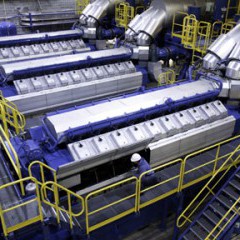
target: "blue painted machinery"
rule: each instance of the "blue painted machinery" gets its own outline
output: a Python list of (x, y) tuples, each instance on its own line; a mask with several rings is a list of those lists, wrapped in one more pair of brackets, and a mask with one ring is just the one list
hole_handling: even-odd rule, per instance
[[(80, 39), (104, 39), (122, 35), (123, 30), (116, 27), (111, 22), (105, 29), (102, 23), (106, 20), (105, 16), (109, 17), (107, 12), (112, 10), (115, 1), (105, 1), (97, 0), (86, 8), (73, 30), (53, 33), (28, 35), (15, 38), (0, 38), (0, 51), (6, 60), (10, 57), (7, 47), (10, 47), (17, 60), (24, 60), (23, 52), (26, 56), (31, 56), (35, 52), (41, 58), (11, 63), (7, 60), (1, 64), (0, 71), (1, 89), (8, 100), (16, 104), (21, 112), (28, 114), (34, 114), (42, 111), (47, 112), (41, 120), (41, 124), (27, 129), (25, 133), (11, 136), (11, 142), (19, 157), (23, 175), (28, 176), (28, 167), (33, 161), (38, 160), (46, 164), (56, 171), (58, 184), (79, 190), (107, 179), (111, 182), (111, 178), (129, 171), (131, 167), (129, 156), (135, 152), (139, 152), (146, 157), (153, 166), (161, 164), (222, 140), (230, 137), (238, 132), (240, 127), (240, 118), (239, 109), (230, 109), (217, 98), (223, 93), (226, 85), (217, 68), (210, 75), (207, 70), (212, 70), (210, 66), (216, 59), (221, 52), (214, 51), (214, 46), (209, 48), (208, 54), (205, 58), (205, 68), (198, 72), (197, 77), (194, 81), (191, 76), (192, 67), (189, 71), (189, 79), (172, 85), (148, 89), (142, 87), (148, 80), (149, 70), (145, 64), (155, 64), (159, 60), (167, 60), (182, 57), (189, 59), (191, 54), (175, 39), (171, 39), (167, 34), (162, 45), (159, 40), (163, 28), (167, 27), (175, 10), (186, 10), (186, 6), (199, 17), (201, 9), (205, 8), (205, 1), (196, 1), (186, 0), (182, 2), (175, 1), (171, 2), (173, 9), (169, 9), (169, 1), (153, 1), (148, 10), (142, 14), (138, 15), (130, 24), (124, 41), (118, 41), (121, 47), (94, 52)], [(231, 69), (233, 65), (238, 67), (238, 45), (237, 43), (227, 63), (229, 74), (235, 78), (232, 82), (236, 82), (239, 78), (237, 68)], [(61, 52), (72, 53), (73, 49), (75, 54), (41, 59), (44, 55), (57, 55)], [(37, 180), (41, 178), (38, 169), (33, 167), (32, 171)], [(49, 43), (53, 49), (61, 48), (59, 52), (52, 52), (47, 50)], [(93, 99), (106, 97), (110, 95), (117, 95), (111, 98), (89, 102)], [(52, 173), (46, 172), (47, 180), (53, 180)], [(186, 62), (181, 76), (185, 76), (188, 66)], [(133, 6), (136, 1), (128, 1)], [(23, 46), (27, 43), (31, 48)], [(64, 45), (63, 39), (68, 40)], [(125, 93), (137, 89), (135, 92)], [(23, 45), (18, 48), (16, 44)], [(50, 109), (58, 109), (51, 112)], [(155, 19), (155, 15), (160, 17)]]
[[(16, 137), (11, 139), (12, 143), (19, 155), (23, 167), (27, 172), (27, 167), (34, 158), (44, 162), (51, 167), (56, 170), (59, 181), (64, 185), (66, 180), (69, 186), (74, 186), (79, 184), (83, 187), (90, 183), (84, 182), (84, 177), (78, 177), (89, 173), (91, 168), (125, 157), (135, 151), (141, 151), (145, 149), (151, 149), (152, 163), (160, 161), (155, 157), (161, 146), (161, 141), (168, 137), (173, 136), (176, 141), (178, 139), (174, 136), (181, 133), (186, 137), (185, 131), (190, 130), (192, 127), (196, 133), (195, 138), (202, 131), (207, 135), (221, 128), (220, 135), (214, 135), (214, 139), (211, 138), (203, 144), (196, 141), (196, 149), (203, 145), (231, 136), (234, 132), (236, 119), (228, 114), (222, 103), (211, 103), (207, 106), (194, 109), (193, 106), (197, 106), (213, 100), (218, 96), (222, 88), (221, 82), (203, 75), (196, 81), (188, 81), (181, 83), (156, 89), (144, 90), (134, 93), (124, 95), (116, 98), (104, 100), (47, 114), (43, 119), (42, 126), (34, 127), (28, 130), (29, 134), (27, 140)], [(190, 108), (179, 115), (180, 119), (177, 118), (178, 111)], [(212, 123), (210, 127), (203, 128), (204, 124)], [(109, 146), (110, 142), (115, 142), (116, 146)], [(93, 144), (93, 150), (90, 151), (90, 143)], [(159, 117), (170, 113), (169, 117)], [(189, 145), (189, 152), (194, 147)], [(104, 133), (108, 134), (108, 138), (113, 138), (108, 140)], [(172, 112), (176, 112), (176, 115), (171, 115)], [(179, 153), (171, 157), (177, 157)], [(130, 164), (126, 164), (127, 169)], [(158, 144), (157, 148), (154, 144)], [(128, 171), (124, 167), (124, 171)], [(154, 121), (159, 122), (154, 124)], [(139, 123), (143, 125), (138, 126)]]

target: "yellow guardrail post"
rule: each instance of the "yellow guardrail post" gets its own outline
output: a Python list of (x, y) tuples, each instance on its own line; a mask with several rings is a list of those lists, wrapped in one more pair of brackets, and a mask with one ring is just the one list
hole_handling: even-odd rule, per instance
[(8, 126), (6, 118), (5, 108), (4, 108), (3, 104), (0, 104), (0, 110), (1, 122), (3, 126), (4, 131), (6, 134), (9, 139), (9, 137)]
[[(0, 186), (0, 190), (25, 182), (29, 182), (30, 181), (35, 183), (36, 187), (36, 197), (25, 202), (17, 204), (17, 202), (14, 206), (4, 209), (0, 205), (0, 214), (3, 231), (5, 237), (7, 237), (9, 233), (20, 229), (26, 226), (28, 226), (36, 222), (41, 221), (42, 223), (43, 219), (42, 207), (41, 203), (40, 194), (37, 180), (34, 178), (30, 177), (26, 177), (16, 181), (8, 183), (4, 185)], [(5, 222), (4, 215), (6, 213), (27, 205), (32, 203), (35, 201), (36, 201), (38, 205), (38, 210), (39, 214), (33, 218), (29, 219), (17, 224), (10, 227), (7, 227)]]
[(60, 204), (59, 195), (58, 188), (56, 184), (53, 185), (54, 198), (56, 214), (57, 219), (57, 223), (60, 224), (60, 213), (59, 202)]
[(186, 163), (186, 159), (185, 157), (182, 161), (180, 175), (179, 179), (179, 183), (178, 192), (181, 192), (183, 188), (184, 176)]
[(3, 212), (2, 207), (0, 204), (0, 212), (1, 224), (3, 231), (4, 236), (7, 236), (8, 234), (8, 233), (5, 221)]
[[(108, 224), (121, 218), (131, 213), (139, 211), (138, 210), (138, 208), (136, 204), (138, 201), (137, 202), (138, 192), (138, 179), (135, 177), (130, 177), (132, 178), (125, 179), (117, 183), (113, 184), (110, 185), (103, 188), (90, 193), (85, 197), (85, 214), (86, 220), (85, 218), (86, 226), (86, 233), (88, 234), (92, 231), (97, 229)], [(120, 185), (132, 182), (132, 181), (135, 182), (135, 193), (123, 198), (120, 198), (120, 200), (115, 201), (91, 212), (89, 210), (89, 205), (88, 203), (89, 199), (93, 196), (98, 195), (110, 189), (120, 186)], [(134, 208), (129, 209), (119, 214), (116, 214), (115, 216), (96, 224), (92, 226), (90, 226), (89, 221), (89, 216), (100, 212), (108, 208), (118, 204), (129, 199), (133, 198), (134, 197), (135, 199), (135, 204)]]
[[(43, 183), (41, 189), (42, 201), (46, 204), (54, 208), (56, 212), (56, 216), (58, 224), (60, 224), (60, 211), (67, 213), (69, 216), (69, 222), (71, 230), (73, 227), (73, 217), (77, 217), (83, 214), (84, 210), (85, 210), (84, 201), (83, 197), (73, 192), (57, 183), (52, 181), (48, 181), (48, 182)], [(75, 197), (76, 199), (80, 200), (82, 207), (81, 211), (77, 212), (79, 213), (74, 213), (72, 210), (72, 203), (71, 196)], [(68, 209), (62, 208), (64, 207), (59, 206), (60, 204), (59, 194), (59, 190), (62, 192), (66, 193), (68, 201)], [(49, 190), (53, 192), (54, 196), (54, 203), (50, 202), (47, 198), (46, 191)]]
[(217, 172), (216, 171), (218, 160), (220, 152), (221, 146), (222, 145), (218, 145), (216, 155), (213, 169), (213, 173)]

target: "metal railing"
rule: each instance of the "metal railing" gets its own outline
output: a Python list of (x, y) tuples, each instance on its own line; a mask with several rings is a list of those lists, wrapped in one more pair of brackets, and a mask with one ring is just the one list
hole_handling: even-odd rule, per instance
[(4, 131), (9, 138), (9, 127), (11, 127), (14, 131), (15, 129), (16, 134), (20, 134), (19, 133), (24, 131), (24, 126), (25, 128), (26, 123), (24, 115), (19, 112), (17, 106), (13, 103), (4, 98), (1, 91), (0, 92), (0, 119), (2, 123)]
[[(95, 191), (87, 195), (85, 199), (85, 203), (86, 225), (86, 233), (88, 234), (92, 231), (97, 229), (103, 226), (119, 219), (127, 215), (138, 211), (137, 205), (138, 201), (138, 180), (135, 176), (130, 178), (126, 179), (119, 182)], [(121, 196), (115, 196), (117, 199), (108, 204), (104, 204), (100, 207), (99, 208), (94, 210), (95, 211), (90, 211), (90, 198), (101, 194), (111, 189), (119, 187), (124, 184), (135, 184), (135, 186), (133, 185), (134, 189), (135, 189), (132, 194), (123, 197)], [(90, 216), (92, 216), (95, 214), (101, 214), (101, 211), (111, 208), (125, 201), (130, 200), (131, 198), (134, 202), (133, 206), (119, 213), (114, 214), (112, 217), (109, 217), (105, 219), (104, 220), (91, 225), (90, 220)]]
[[(36, 188), (35, 197), (31, 199), (24, 202), (13, 204), (15, 205), (8, 208), (4, 208), (0, 205), (0, 215), (3, 232), (5, 237), (7, 237), (9, 233), (14, 232), (14, 231), (22, 228), (37, 222), (40, 221), (42, 222), (43, 220), (42, 208), (39, 189), (38, 187), (38, 183), (35, 178), (29, 177), (28, 177), (15, 181), (16, 182), (11, 182), (7, 184), (0, 186), (0, 191), (7, 188), (11, 187), (15, 185), (22, 184), (25, 182), (29, 182), (29, 181), (33, 182), (36, 186)], [(24, 221), (21, 221), (21, 222), (11, 226), (7, 226), (5, 219), (5, 214), (20, 208), (25, 207), (33, 203), (36, 202), (38, 207), (38, 214), (32, 218), (29, 218)]]
[(173, 18), (172, 29), (172, 37), (175, 37), (183, 39), (182, 38), (183, 34), (183, 30), (184, 26), (183, 24), (183, 20), (187, 15), (188, 17), (188, 13), (184, 12), (179, 12), (179, 11), (175, 13)]
[[(211, 239), (216, 240), (217, 240), (220, 235), (231, 222), (237, 215), (240, 215), (240, 208), (239, 206), (236, 210), (237, 205), (240, 203), (240, 196), (226, 213), (214, 227), (212, 230), (205, 239), (209, 240), (210, 238), (217, 229), (218, 229), (217, 233), (215, 234), (213, 238), (211, 238)], [(222, 226), (220, 225), (227, 219), (226, 223)]]
[[(227, 170), (222, 176), (223, 177), (231, 166), (239, 164), (240, 160), (240, 155), (234, 159), (235, 154), (239, 154), (240, 148), (240, 144), (233, 152), (233, 148), (228, 148), (228, 152), (221, 150), (225, 147), (222, 145), (233, 142), (236, 146), (236, 141), (240, 141), (240, 136), (236, 136), (203, 149), (190, 154), (183, 159), (178, 159), (164, 164), (142, 174), (139, 178), (135, 177), (129, 178), (90, 193), (85, 197), (80, 196), (55, 182), (56, 178), (55, 171), (43, 163), (36, 161), (29, 166), (29, 172), (32, 177), (32, 168), (35, 164), (40, 166), (41, 176), (41, 183), (31, 177), (17, 181), (10, 184), (20, 184), (27, 179), (33, 179), (36, 184), (36, 189), (41, 186), (41, 190), (42, 202), (54, 208), (56, 212), (57, 223), (61, 222), (61, 212), (68, 213), (70, 227), (73, 228), (73, 217), (82, 217), (85, 211), (86, 234), (132, 213), (136, 213), (143, 208), (163, 199), (203, 180), (213, 176), (210, 181), (222, 171)], [(206, 163), (200, 163), (196, 166), (189, 169), (187, 167), (194, 157), (209, 151), (216, 151)], [(143, 177), (153, 170), (156, 176), (161, 175), (161, 181), (144, 189), (143, 184)], [(185, 181), (186, 176), (201, 170), (207, 166), (211, 166), (211, 171), (200, 175), (194, 174), (195, 178), (192, 178), (191, 181)], [(5, 233), (18, 229), (40, 219), (42, 221), (42, 215), (35, 219), (27, 221), (10, 229), (5, 229)], [(54, 172), (54, 181), (46, 181), (44, 169)], [(178, 225), (181, 226), (190, 220), (193, 213), (185, 217), (185, 214), (189, 208), (182, 213), (182, 216), (184, 221), (181, 225), (178, 218)], [(127, 187), (127, 191), (120, 194), (111, 195), (110, 190), (117, 190), (121, 187)], [(170, 177), (163, 174), (164, 169), (174, 166), (174, 173)], [(76, 213), (72, 206), (73, 198), (75, 203), (76, 200), (80, 201), (80, 206)], [(66, 197), (67, 201), (65, 205), (67, 208), (62, 207), (63, 203), (60, 199), (60, 195)], [(125, 201), (128, 201), (129, 205), (120, 210), (116, 211), (119, 206), (123, 206)], [(41, 204), (38, 191), (37, 196), (35, 200), (39, 202), (39, 208), (41, 208)], [(152, 198), (147, 198), (143, 197), (151, 191)], [(108, 209), (111, 216), (102, 217)], [(49, 200), (47, 192), (52, 194), (53, 200)], [(102, 194), (108, 193), (105, 199)], [(212, 188), (209, 194), (212, 194), (213, 190)], [(99, 205), (96, 207), (96, 200)], [(201, 159), (206, 156), (202, 155)]]
[(135, 15), (134, 14), (135, 10), (134, 7), (130, 6), (129, 3), (125, 2), (124, 2), (117, 4), (115, 8), (115, 19), (117, 26), (121, 27), (125, 27), (123, 28), (127, 29), (129, 22), (133, 19)]
[[(81, 216), (84, 212), (85, 207), (84, 206), (84, 198), (81, 196), (73, 192), (59, 184), (55, 183), (57, 182), (50, 181), (43, 184), (42, 185), (41, 189), (42, 201), (46, 204), (54, 208), (56, 212), (56, 216), (57, 222), (59, 225), (61, 220), (60, 215), (60, 211), (67, 213), (69, 217), (69, 222), (71, 230), (73, 227), (73, 217), (77, 217)], [(62, 194), (64, 194), (67, 198), (67, 204), (68, 208), (66, 209), (60, 206), (61, 202), (60, 201), (59, 194), (60, 190)], [(74, 197), (74, 201), (79, 200), (81, 204), (81, 208), (77, 213), (72, 210), (72, 203)], [(53, 193), (54, 198), (54, 202), (52, 202), (48, 199), (47, 194), (50, 190), (52, 194)]]
[(174, 70), (170, 69), (167, 71), (159, 74), (158, 79), (158, 85), (160, 86), (165, 85), (174, 84), (176, 80), (176, 74)]
[(227, 33), (232, 29), (233, 29), (236, 24), (235, 22), (229, 22), (222, 24), (221, 30), (221, 34), (226, 34)]
[[(16, 174), (20, 181), (22, 178), (22, 175), (20, 162), (18, 156), (9, 139), (6, 134), (1, 125), (0, 126), (0, 141), (1, 145), (5, 152)], [(25, 195), (25, 191), (23, 182), (21, 181), (20, 183), (20, 187), (22, 195)]]
[(42, 162), (38, 161), (33, 161), (28, 167), (29, 176), (34, 177), (33, 174), (33, 167), (37, 165), (39, 166), (40, 176), (41, 177), (40, 181), (37, 182), (41, 185), (43, 185), (45, 182), (46, 184), (45, 170), (47, 170), (51, 172), (53, 176), (53, 182), (57, 183), (57, 175), (56, 170), (50, 167)]
[(197, 19), (196, 20), (196, 16), (191, 14), (191, 15), (186, 16), (183, 20), (183, 25), (182, 38), (182, 44), (183, 44), (185, 48), (190, 49), (194, 49), (196, 45), (197, 39), (198, 27), (198, 23), (199, 23)]
[[(183, 161), (182, 159), (179, 159), (166, 163), (158, 167), (152, 169), (143, 173), (139, 176), (138, 193), (139, 193), (138, 202), (138, 211), (142, 208), (152, 204), (165, 198), (171, 195), (180, 191), (181, 191), (180, 186), (182, 166)], [(161, 172), (165, 168), (172, 166), (173, 165), (179, 165), (178, 168), (179, 172), (176, 172), (176, 175), (170, 178), (165, 179), (161, 179), (157, 184), (144, 188), (143, 184), (142, 183), (143, 178), (149, 173), (153, 171), (154, 171), (156, 176), (158, 172)], [(160, 193), (157, 197), (141, 202), (141, 198), (140, 196), (145, 193), (149, 192), (150, 191), (157, 191)], [(167, 186), (169, 186), (169, 183), (172, 187), (169, 189), (168, 187), (167, 191), (161, 191)]]
[(239, 0), (235, 1), (231, 0), (228, 0), (227, 5), (225, 19), (226, 24), (228, 22), (233, 22), (234, 20), (234, 18), (233, 18), (235, 14), (239, 14), (240, 12), (240, 2)]
[[(236, 136), (218, 143), (205, 148), (194, 152), (188, 155), (184, 158), (183, 165), (181, 180), (182, 178), (180, 189), (183, 189), (188, 187), (211, 176), (215, 174), (222, 165), (221, 161), (223, 161), (227, 159), (232, 153), (232, 151), (229, 152), (225, 154), (226, 153), (221, 154), (223, 145), (227, 143), (229, 143), (235, 140), (240, 139), (240, 135)], [(206, 152), (210, 151), (211, 150), (215, 150), (216, 152), (207, 162), (207, 163), (200, 164), (196, 167), (191, 169), (190, 170), (186, 169), (186, 165), (191, 161), (192, 161), (193, 157)], [(189, 182), (185, 181), (186, 176), (189, 174), (193, 174), (204, 169), (206, 166), (213, 169), (209, 173), (202, 176), (194, 181)], [(202, 156), (205, 157), (207, 156)]]
[[(182, 227), (188, 222), (192, 223), (191, 217), (196, 213), (199, 208), (209, 196), (214, 195), (216, 195), (214, 191), (220, 182), (223, 178), (229, 172), (232, 167), (237, 165), (238, 162), (239, 164), (240, 155), (239, 153), (240, 149), (240, 145), (238, 145), (233, 152), (229, 153), (227, 158), (218, 170), (214, 172), (211, 178), (198, 194), (196, 196), (193, 200), (181, 214), (178, 219), (177, 221), (177, 225), (178, 227)], [(224, 171), (221, 175), (220, 177), (219, 174), (221, 172)], [(237, 154), (236, 158), (234, 158), (235, 153), (236, 154)], [(193, 207), (195, 203), (196, 205), (197, 206)], [(213, 184), (213, 186), (210, 185)], [(204, 192), (204, 197), (203, 195)]]
[(223, 23), (222, 21), (216, 21), (212, 24), (211, 33), (210, 39), (211, 43), (213, 41), (221, 34)]

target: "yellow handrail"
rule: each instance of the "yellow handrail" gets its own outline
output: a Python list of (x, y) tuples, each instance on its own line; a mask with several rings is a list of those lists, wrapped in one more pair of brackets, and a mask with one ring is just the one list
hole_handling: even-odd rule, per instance
[(9, 133), (8, 128), (11, 127), (16, 131), (16, 134), (20, 134), (18, 133), (23, 132), (25, 127), (26, 123), (24, 115), (19, 112), (17, 106), (13, 103), (9, 101), (5, 98), (4, 97), (1, 91), (0, 92), (0, 119), (3, 125), (4, 130), (7, 136), (9, 137)]
[[(136, 181), (137, 195), (135, 203), (135, 211), (138, 211), (143, 208), (167, 197), (177, 192), (181, 191), (185, 188), (190, 186), (210, 177), (218, 171), (217, 167), (217, 163), (222, 159), (226, 157), (231, 155), (231, 152), (220, 156), (221, 145), (222, 145), (240, 138), (240, 135), (239, 135), (205, 148), (194, 152), (185, 157), (184, 160), (180, 159), (175, 160), (154, 168), (144, 173), (140, 176), (138, 181)], [(93, 196), (98, 195), (110, 189), (118, 186), (123, 184), (124, 182), (117, 183), (91, 193), (85, 198), (86, 224), (86, 230), (88, 235), (92, 231), (97, 229), (122, 217), (126, 215), (135, 212), (131, 209), (132, 211), (124, 213), (123, 215), (117, 215), (107, 220), (98, 223), (93, 226), (89, 226), (89, 216), (100, 212), (133, 196), (133, 195), (120, 199), (112, 203), (105, 205), (100, 208), (93, 211), (89, 214), (88, 205), (88, 199)], [(146, 188), (142, 189), (142, 180), (143, 176), (152, 171), (160, 171), (164, 168), (177, 163), (180, 163), (179, 170), (176, 175), (170, 178), (171, 179), (164, 180), (156, 184)], [(214, 149), (216, 147), (216, 154), (213, 159), (207, 163), (202, 164), (196, 167), (191, 170), (186, 170), (185, 168), (187, 161), (191, 161), (191, 157), (195, 156), (201, 153)], [(141, 194), (142, 194), (155, 188), (163, 186), (165, 184), (173, 182), (173, 181), (177, 181), (177, 186), (165, 193), (157, 196), (145, 202), (141, 202)], [(199, 177), (186, 184), (183, 184), (185, 175), (189, 173), (200, 169), (204, 167), (209, 164), (213, 164), (213, 171), (209, 173)], [(124, 181), (128, 183), (129, 179), (126, 179)]]
[(176, 74), (174, 70), (170, 69), (169, 68), (167, 72), (160, 73), (158, 77), (158, 86), (173, 84), (175, 83), (176, 79)]
[[(152, 169), (143, 173), (139, 176), (138, 193), (139, 193), (138, 202), (138, 210), (140, 210), (142, 208), (152, 204), (171, 195), (180, 191), (180, 179), (182, 168), (182, 164), (183, 160), (182, 159), (179, 159), (172, 161), (159, 166)], [(142, 189), (142, 180), (144, 176), (153, 171), (156, 173), (157, 172), (169, 166), (173, 165), (176, 164), (180, 164), (179, 169), (179, 173), (176, 173), (176, 176), (160, 182), (149, 187), (145, 188)], [(176, 187), (164, 194), (162, 194), (157, 197), (147, 201), (143, 203), (141, 203), (141, 194), (142, 194), (153, 189), (157, 187), (160, 187), (167, 183), (168, 183), (174, 180), (178, 180), (178, 183)]]
[[(107, 224), (117, 220), (127, 215), (138, 211), (146, 206), (150, 205), (175, 193), (182, 191), (183, 189), (212, 175), (215, 176), (221, 171), (239, 163), (240, 155), (233, 162), (232, 156), (240, 149), (240, 145), (236, 148), (234, 152), (221, 155), (220, 153), (221, 149), (221, 145), (239, 139), (240, 136), (236, 136), (190, 154), (184, 159), (178, 159), (164, 164), (154, 168), (153, 169), (143, 173), (139, 178), (133, 177), (129, 178), (90, 193), (84, 198), (71, 191), (55, 182), (56, 180), (55, 170), (41, 162), (37, 161), (30, 164), (29, 171), (30, 176), (32, 176), (32, 167), (38, 164), (40, 165), (41, 177), (41, 183), (32, 177), (16, 181), (15, 184), (21, 184), (23, 181), (32, 179), (36, 183), (37, 199), (34, 199), (39, 202), (39, 209), (41, 209), (40, 195), (42, 197), (42, 201), (46, 204), (54, 208), (56, 211), (57, 222), (60, 223), (60, 212), (66, 212), (69, 216), (70, 222), (70, 227), (73, 228), (73, 217), (80, 217), (85, 211), (86, 225), (86, 232), (87, 234)], [(203, 164), (191, 170), (186, 171), (185, 167), (188, 160), (191, 161), (191, 157), (207, 151), (216, 148), (216, 154), (213, 160), (209, 161), (213, 166), (213, 171), (209, 174), (192, 181), (190, 183), (184, 184), (184, 176), (190, 172), (197, 170), (209, 163)], [(89, 200), (93, 197), (112, 189), (128, 183), (133, 184), (133, 193), (126, 196), (119, 197), (119, 199), (116, 199), (108, 204), (106, 204), (99, 208), (91, 211), (89, 209)], [(147, 188), (142, 188), (142, 178), (148, 173), (152, 171), (158, 172), (167, 167), (179, 164), (179, 171), (177, 171), (173, 177), (169, 178)], [(94, 225), (90, 225), (90, 216), (101, 213), (104, 210), (130, 199), (134, 199), (134, 206), (120, 213), (116, 214), (110, 218), (102, 221)], [(165, 184), (174, 182), (173, 189), (172, 189), (149, 200), (141, 203), (141, 198), (142, 194), (155, 188), (163, 186)], [(20, 225), (15, 226), (12, 228), (7, 229), (4, 221), (3, 214), (6, 212), (18, 208), (15, 206), (6, 210), (0, 209), (0, 215), (5, 234), (15, 230), (39, 220), (42, 220), (42, 213), (36, 218), (28, 220)], [(59, 191), (67, 196), (68, 210), (60, 206)], [(72, 211), (72, 197), (74, 197), (80, 201), (81, 207), (77, 213)], [(44, 171), (45, 168), (53, 172), (54, 176), (54, 181), (46, 182)], [(224, 157), (228, 157), (224, 164), (219, 169), (217, 166), (218, 161)], [(50, 191), (54, 196), (54, 200), (52, 203), (47, 197), (47, 192)], [(184, 221), (191, 221), (189, 216), (184, 216)], [(38, 191), (38, 186), (42, 185), (41, 190), (41, 195)], [(209, 194), (213, 192), (214, 185), (212, 189), (209, 188)], [(19, 203), (19, 207), (26, 205), (25, 203)], [(226, 175), (226, 171), (222, 176), (222, 177)], [(179, 225), (179, 218), (178, 221), (178, 226)]]
[(227, 33), (232, 29), (233, 29), (236, 24), (235, 22), (226, 22), (228, 23), (223, 23), (221, 29), (221, 34), (226, 34)]
[(51, 173), (52, 171), (53, 176), (53, 180), (56, 184), (57, 182), (57, 175), (56, 170), (50, 167), (42, 162), (38, 161), (33, 161), (28, 167), (29, 176), (34, 177), (32, 173), (32, 169), (34, 165), (39, 165), (41, 180), (42, 181), (38, 183), (41, 185), (43, 185), (46, 181), (44, 180), (46, 180), (44, 172), (44, 169), (46, 169), (50, 171)]
[(179, 11), (175, 13), (173, 18), (172, 29), (172, 37), (176, 37), (182, 39), (182, 35), (184, 26), (182, 20), (183, 18), (184, 20), (184, 17), (188, 16), (188, 13), (184, 12), (181, 12)]
[[(60, 223), (60, 211), (67, 213), (69, 216), (69, 220), (71, 230), (73, 227), (73, 217), (78, 217), (83, 214), (85, 208), (84, 205), (84, 198), (81, 196), (73, 192), (68, 189), (57, 183), (52, 181), (48, 181), (48, 182), (43, 183), (41, 189), (42, 201), (46, 204), (54, 208), (56, 212), (56, 216), (58, 224)], [(62, 208), (64, 207), (59, 206), (60, 204), (59, 191), (64, 192), (67, 196), (68, 205), (68, 209)], [(74, 213), (72, 210), (72, 201), (71, 197), (75, 197), (77, 199), (81, 202), (81, 211)], [(47, 198), (47, 194), (45, 193), (50, 190), (53, 192), (54, 196), (54, 203), (51, 203)]]
[[(8, 138), (6, 134), (1, 125), (0, 126), (0, 141), (2, 146), (5, 151), (12, 166), (20, 181), (22, 179), (22, 175), (20, 162), (17, 154), (11, 143)], [(20, 182), (20, 186), (22, 195), (25, 195), (25, 191), (23, 182)]]
[(211, 33), (210, 40), (212, 41), (216, 39), (221, 33), (221, 31), (223, 23), (222, 21), (216, 21), (212, 24)]
[[(219, 229), (215, 235), (214, 234), (213, 240), (217, 239), (219, 236), (224, 230), (227, 226), (233, 219), (236, 215), (240, 215), (239, 210), (240, 210), (240, 206), (237, 210), (236, 207), (237, 205), (240, 201), (240, 196), (231, 207), (221, 219), (215, 226), (205, 239), (210, 239), (210, 238), (212, 235), (217, 229), (218, 228), (220, 228), (220, 231)], [(221, 223), (225, 220), (227, 219), (227, 217), (231, 212), (235, 212), (231, 216), (222, 227), (220, 227)]]
[[(219, 149), (222, 145), (238, 139), (240, 138), (240, 135), (233, 137), (215, 144), (210, 146), (203, 149), (201, 149), (190, 154), (185, 157), (183, 163), (183, 169), (181, 178), (182, 180), (180, 188), (183, 189), (190, 186), (193, 183), (189, 184), (184, 184), (184, 175), (185, 175), (198, 169), (212, 163), (214, 165), (212, 174), (215, 174), (217, 165), (218, 162), (222, 159), (229, 156), (231, 153), (231, 152), (222, 156), (219, 156), (219, 153), (220, 149)], [(209, 162), (202, 165), (200, 165), (196, 168), (192, 169), (188, 171), (185, 171), (186, 162), (192, 157), (210, 150), (215, 149), (213, 148), (217, 148), (217, 151), (215, 156), (213, 160), (211, 161), (207, 161)], [(208, 175), (211, 176), (211, 174)], [(204, 176), (207, 177), (209, 176)]]
[(185, 48), (190, 49), (194, 49), (197, 41), (198, 25), (199, 23), (197, 19), (196, 20), (196, 16), (191, 14), (191, 15), (186, 16), (183, 20), (183, 24), (182, 39), (182, 44), (183, 44)]
[[(213, 188), (214, 189), (220, 181), (226, 174), (231, 168), (232, 166), (236, 166), (237, 162), (238, 163), (240, 156), (239, 154), (235, 160), (232, 159), (235, 153), (236, 154), (240, 149), (240, 145), (237, 146), (235, 150), (231, 153), (218, 170), (213, 174), (211, 178), (198, 194), (196, 196), (193, 200), (181, 214), (178, 219), (177, 222), (177, 226), (179, 227), (183, 227), (186, 223), (187, 222), (191, 222), (191, 216), (196, 212), (199, 207), (210, 194), (214, 194)], [(205, 190), (208, 190), (207, 193), (200, 201), (194, 209), (190, 211), (191, 212), (187, 215), (185, 214), (189, 211), (188, 210), (192, 209), (193, 204), (196, 202)], [(224, 173), (218, 178), (216, 183), (214, 183), (213, 187), (210, 188), (209, 184), (210, 185), (218, 174), (223, 171), (226, 167), (228, 167)], [(182, 218), (184, 219), (181, 223)]]
[[(99, 190), (97, 190), (88, 194), (85, 199), (85, 204), (86, 224), (86, 233), (88, 234), (92, 231), (97, 229), (103, 226), (121, 218), (131, 213), (137, 212), (138, 192), (138, 179), (135, 177), (130, 177), (132, 178), (125, 179), (119, 182), (105, 187)], [(135, 182), (136, 186), (135, 187), (135, 193), (123, 198), (121, 198), (118, 200), (106, 205), (91, 212), (89, 210), (89, 204), (88, 202), (91, 196), (92, 197), (98, 195), (108, 190), (113, 188), (118, 187), (123, 184), (129, 183), (131, 182)], [(133, 198), (135, 198), (135, 202), (134, 207), (127, 210), (112, 217), (107, 219), (108, 220), (103, 221), (92, 226), (90, 226), (89, 220), (89, 216), (102, 211), (103, 210), (120, 203), (127, 200)]]
[(122, 3), (116, 4), (115, 11), (115, 19), (117, 26), (121, 27), (125, 27), (123, 28), (127, 29), (129, 22), (133, 19), (135, 15), (134, 14), (134, 7), (130, 6), (129, 3), (125, 2), (120, 2)]
[(232, 18), (230, 18), (230, 11), (233, 18), (234, 14), (238, 14), (239, 12), (240, 6), (240, 2), (239, 0), (237, 1), (228, 0), (226, 11), (225, 20), (226, 24), (227, 22), (231, 22), (235, 20)]
[[(29, 177), (12, 182), (8, 183), (4, 185), (0, 186), (0, 190), (19, 184), (30, 181), (35, 183), (36, 185), (36, 194), (35, 192), (36, 197), (30, 200), (28, 200), (25, 202), (20, 203), (8, 208), (4, 209), (0, 205), (0, 214), (1, 222), (3, 230), (4, 236), (7, 237), (9, 233), (14, 232), (12, 231), (18, 230), (33, 223), (40, 221), (42, 222), (43, 220), (42, 207), (41, 203), (40, 194), (38, 186), (38, 183), (35, 178)], [(27, 206), (27, 205), (32, 203), (36, 201), (36, 203), (37, 201), (39, 214), (33, 218), (29, 219), (26, 220), (20, 223), (14, 225), (10, 227), (7, 227), (5, 220), (4, 214), (11, 211), (21, 207), (23, 206)]]

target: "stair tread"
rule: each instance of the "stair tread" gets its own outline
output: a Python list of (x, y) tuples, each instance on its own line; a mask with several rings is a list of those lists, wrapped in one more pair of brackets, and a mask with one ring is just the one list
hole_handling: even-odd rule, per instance
[(189, 231), (189, 232), (186, 233), (183, 237), (183, 239), (187, 240), (191, 240), (196, 239), (196, 237), (193, 233)]
[(190, 228), (190, 229), (194, 234), (195, 236), (202, 240), (204, 240), (208, 235), (208, 233), (204, 230), (202, 230), (201, 226), (196, 225)]
[[(202, 217), (200, 219), (195, 222), (199, 225), (208, 232), (208, 233), (212, 231), (212, 229), (216, 226), (214, 225), (207, 220), (206, 218)], [(213, 235), (214, 236), (215, 236), (214, 232)]]
[(227, 186), (224, 190), (223, 188), (223, 192), (225, 192), (228, 196), (229, 194), (229, 197), (235, 200), (238, 200), (239, 196), (234, 190), (231, 186)]
[(230, 181), (229, 184), (235, 188), (239, 191), (240, 191), (240, 182), (234, 179)]
[[(220, 217), (216, 214), (210, 210), (209, 209), (203, 213), (206, 218), (210, 220), (208, 221), (210, 221), (216, 225), (217, 224), (218, 224), (221, 219), (221, 217)], [(224, 225), (225, 219), (220, 225), (220, 227), (223, 227)]]
[(234, 203), (230, 201), (229, 198), (228, 198), (222, 194), (221, 194), (215, 198), (224, 205), (226, 206), (224, 207), (230, 208), (231, 208), (231, 207), (233, 204)]
[(208, 206), (213, 210), (213, 211), (217, 213), (221, 216), (223, 217), (226, 213), (228, 209), (224, 208), (221, 204), (215, 201), (213, 203)]
[(240, 179), (240, 173), (236, 173), (235, 176)]

